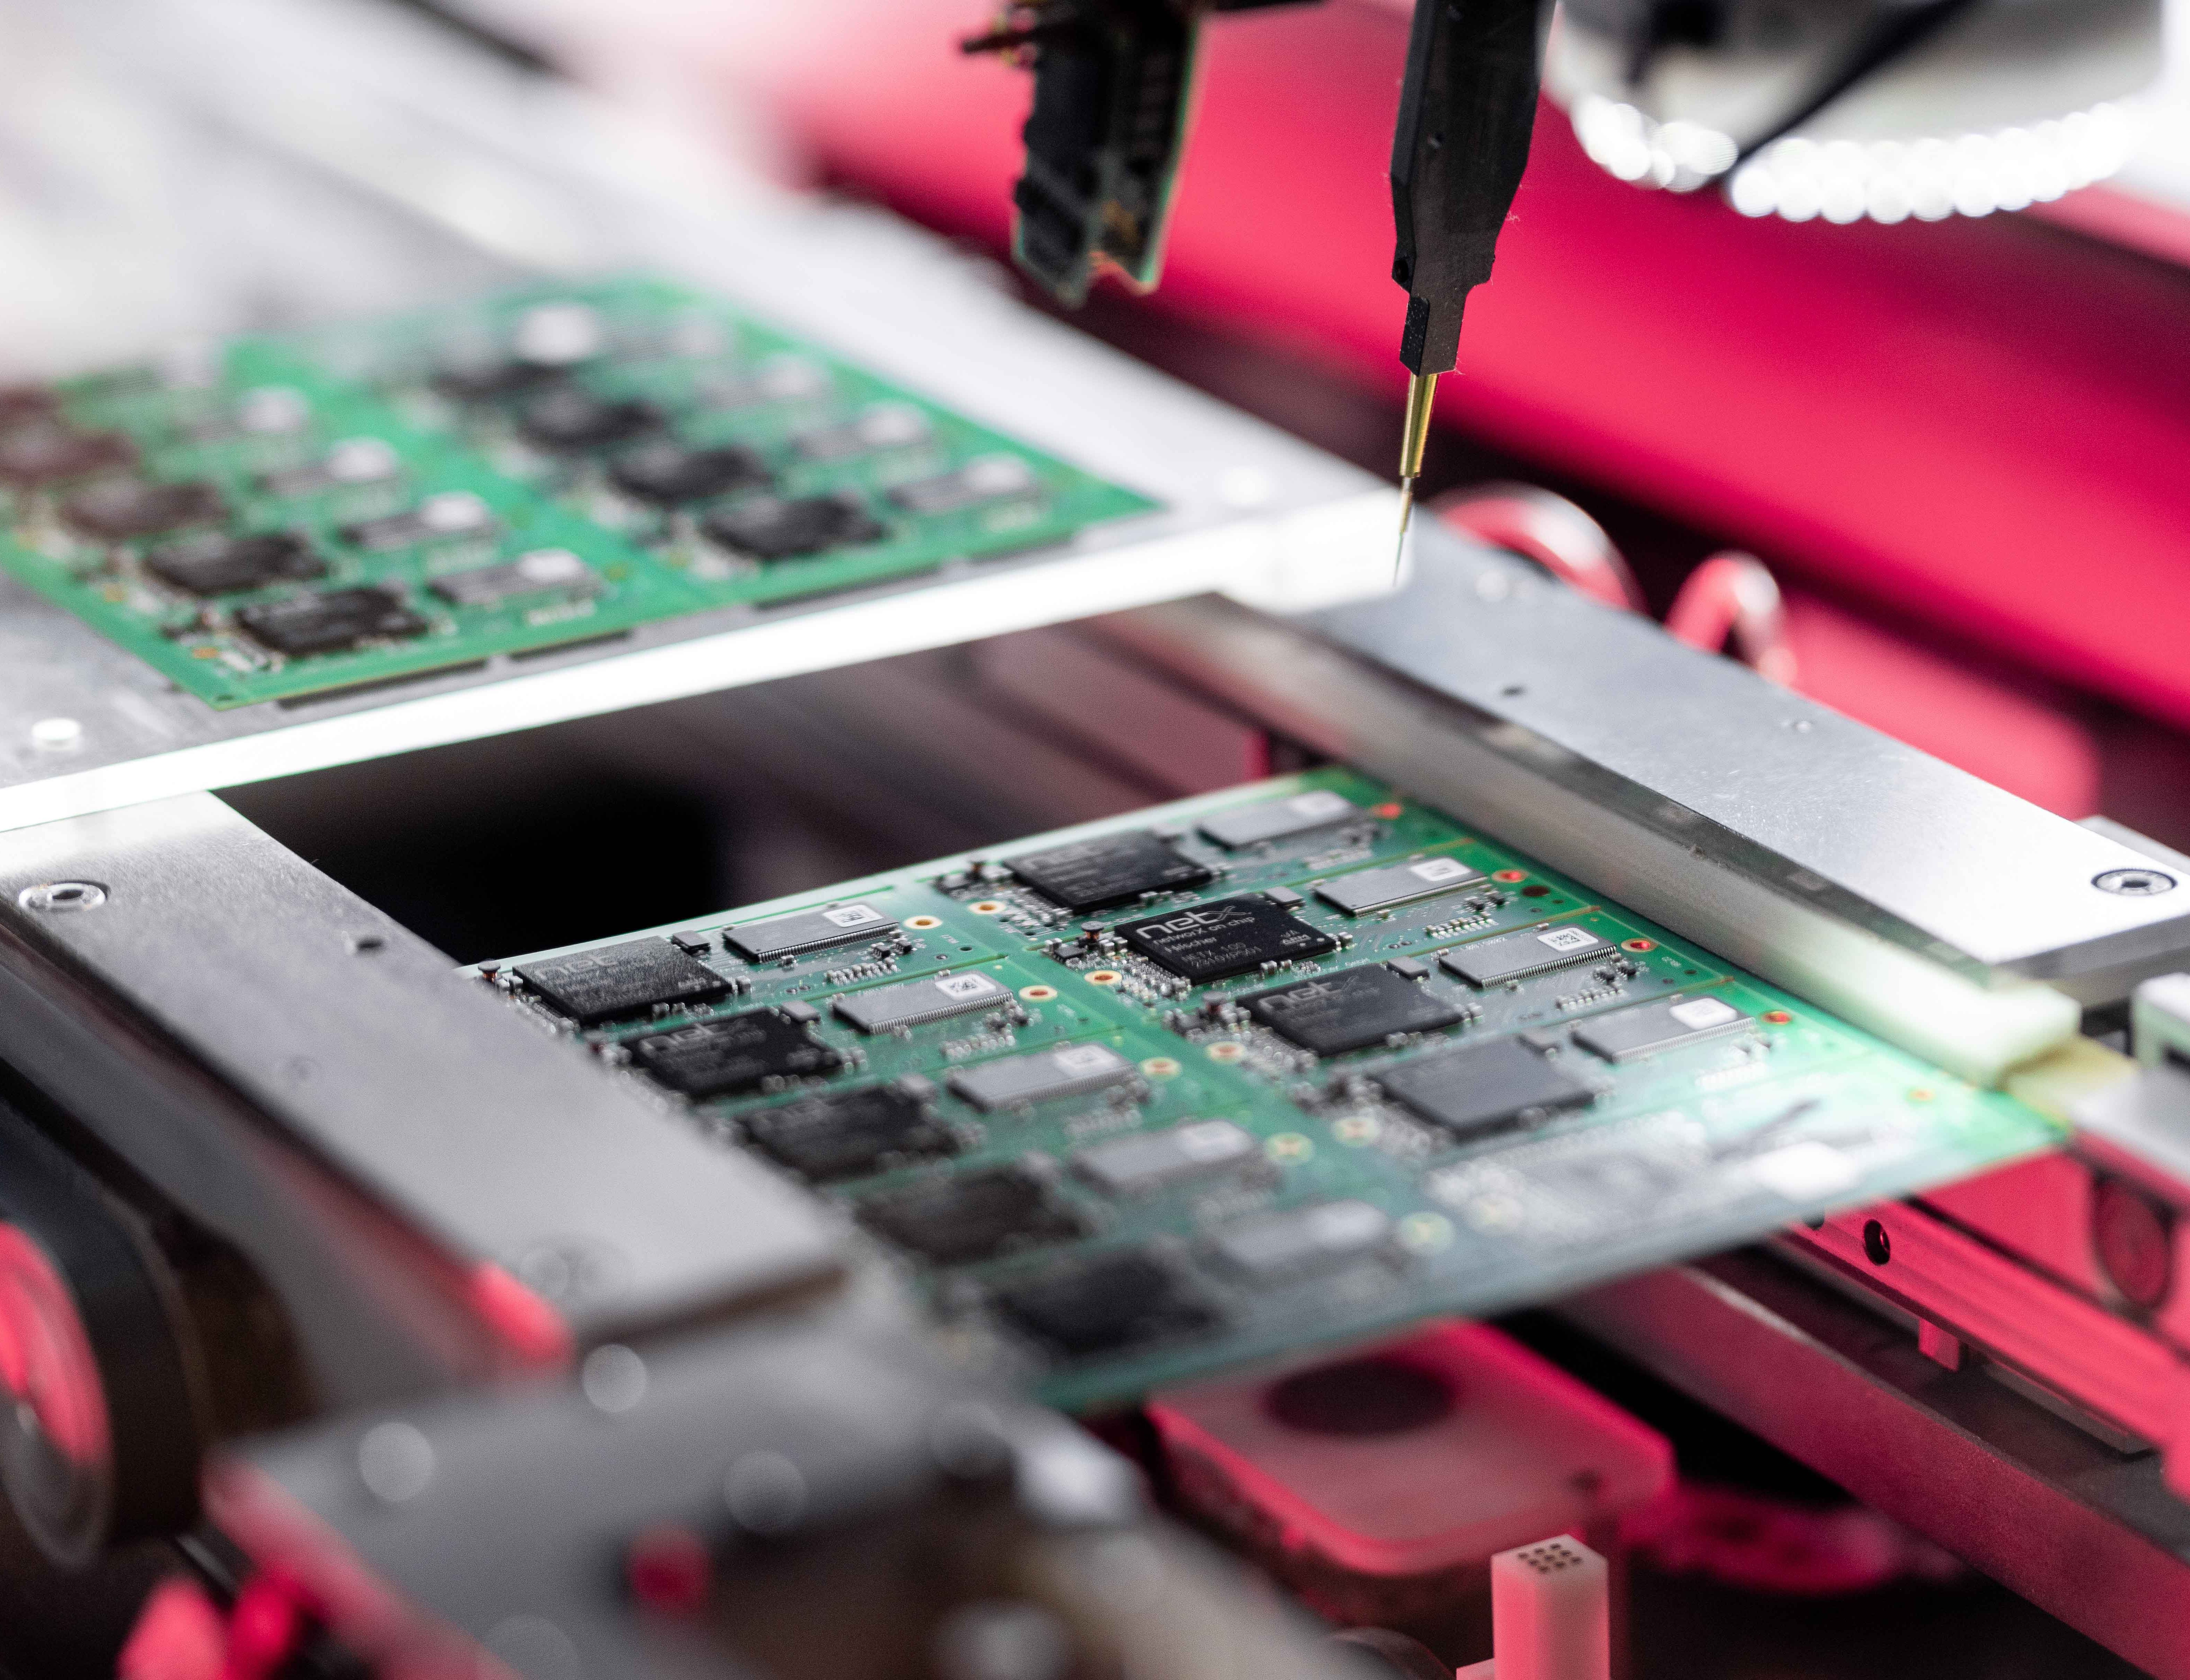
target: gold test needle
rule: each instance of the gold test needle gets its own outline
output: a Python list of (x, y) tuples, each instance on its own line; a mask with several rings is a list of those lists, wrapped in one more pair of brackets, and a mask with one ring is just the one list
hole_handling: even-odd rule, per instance
[(1398, 546), (1395, 551), (1393, 583), (1397, 585), (1403, 562), (1404, 542), (1410, 520), (1416, 482), (1421, 472), (1430, 421), (1433, 399), (1438, 376), (1434, 374), (1410, 374), (1406, 407), (1399, 473), (1402, 499)]

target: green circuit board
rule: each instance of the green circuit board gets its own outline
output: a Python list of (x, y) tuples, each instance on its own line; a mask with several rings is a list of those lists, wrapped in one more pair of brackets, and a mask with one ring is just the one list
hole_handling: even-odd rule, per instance
[(1057, 544), (1091, 524), (1154, 510), (1148, 498), (1090, 475), (718, 300), (662, 280), (633, 278), (521, 290), (454, 308), (292, 337), (242, 338), (175, 366), (133, 368), (34, 389), (0, 389), (0, 565), (216, 708), (288, 700), (621, 636), (655, 620), (860, 589), (946, 565)]
[(965, 1355), (1023, 1372), (1052, 1404), (1098, 1409), (1189, 1377), (1355, 1339), (1429, 1314), (1499, 1311), (1625, 1272), (1747, 1242), (1795, 1219), (1921, 1189), (2058, 1141), (2057, 1127), (2005, 1095), (1973, 1088), (1738, 970), (1420, 803), (1347, 771), (1327, 768), (651, 932), (480, 966), (475, 972), (559, 1032), (580, 1035), (665, 1105), (843, 1203), (913, 1280)]

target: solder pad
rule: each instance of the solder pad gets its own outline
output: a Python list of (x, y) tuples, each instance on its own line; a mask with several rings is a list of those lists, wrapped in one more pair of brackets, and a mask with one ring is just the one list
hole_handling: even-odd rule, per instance
[(610, 636), (662, 619), (858, 590), (962, 561), (1053, 545), (1089, 525), (1152, 510), (1156, 505), (711, 297), (655, 279), (525, 289), (453, 308), (292, 337), (242, 338), (190, 370), (130, 369), (0, 395), (0, 566), (218, 709), (383, 683)]
[[(1098, 1408), (1190, 1377), (1363, 1337), (1429, 1314), (1493, 1312), (1759, 1236), (1794, 1219), (1916, 1191), (2056, 1142), (2057, 1128), (2007, 1097), (1973, 1088), (1773, 987), (1417, 801), (1347, 771), (1329, 768), (676, 926), (676, 938), (735, 990), (695, 1009), (580, 1028), (519, 977), (537, 958), (492, 968), (510, 1001), (622, 1058), (635, 1038), (763, 1006), (815, 1012), (807, 1029), (843, 1060), (835, 1072), (776, 1078), (743, 1095), (689, 1105), (632, 1067), (643, 1089), (845, 1205), (951, 1324), (955, 1344), (1022, 1373), (1056, 1404)], [(1152, 828), (1200, 869), (1093, 919), (989, 865)], [(856, 903), (895, 934), (848, 969), (841, 947), (750, 960), (723, 934), (753, 941), (752, 925)], [(1452, 857), (1484, 879), (1439, 895), (1356, 913), (1315, 897), (1315, 884), (1426, 857)], [(1477, 986), (1439, 960), (1498, 936), (1588, 932), (1586, 959)], [(817, 1097), (864, 1093), (891, 1110), (882, 1144), (801, 1157), (781, 1141), (813, 1126)], [(984, 976), (981, 1008), (867, 1032), (901, 1013), (897, 996), (843, 1012), (835, 1002), (927, 979)], [(1255, 905), (1223, 962), (1163, 964), (1242, 901)], [(1274, 1030), (1270, 998), (1307, 996), (1314, 1029)], [(1097, 1151), (1119, 1140), (1146, 1140), (1153, 1163)], [(1166, 1140), (1207, 1137), (1201, 1157), (1166, 1155)], [(1273, 817), (1307, 795), (1305, 827)]]

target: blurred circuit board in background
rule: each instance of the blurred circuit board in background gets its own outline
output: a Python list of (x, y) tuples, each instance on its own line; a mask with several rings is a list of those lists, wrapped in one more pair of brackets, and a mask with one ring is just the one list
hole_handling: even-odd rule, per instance
[(849, 591), (957, 563), (1055, 545), (1094, 523), (1153, 510), (1152, 501), (1092, 477), (706, 297), (663, 281), (638, 278), (519, 291), (457, 308), (287, 337), (242, 339), (194, 358), (0, 394), (0, 564), (216, 708), (295, 699), (610, 636), (665, 618)]

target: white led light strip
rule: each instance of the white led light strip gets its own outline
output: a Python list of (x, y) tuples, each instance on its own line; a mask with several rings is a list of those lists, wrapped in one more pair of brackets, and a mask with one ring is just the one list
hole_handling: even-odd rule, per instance
[[(2020, 210), (2105, 178), (2124, 167), (2137, 147), (2146, 114), (2137, 105), (2107, 102), (2062, 117), (1994, 131), (1912, 140), (1814, 141), (1798, 135), (1779, 139), (1726, 178), (1727, 198), (1744, 215), (1851, 223), (1866, 219), (1887, 223)], [(1591, 93), (1578, 99), (1572, 109), (1575, 133), (1589, 156), (1612, 175), (1640, 185), (1682, 193), (1724, 178), (1739, 151), (1730, 135), (1700, 124), (1682, 121), (1660, 122), (1627, 103)]]

